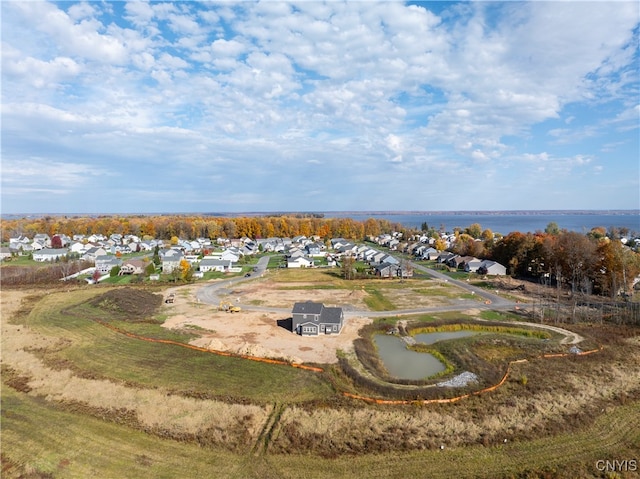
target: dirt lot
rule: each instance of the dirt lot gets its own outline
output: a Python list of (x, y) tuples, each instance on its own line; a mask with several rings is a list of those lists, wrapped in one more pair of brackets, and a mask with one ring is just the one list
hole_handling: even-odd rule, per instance
[[(339, 335), (311, 337), (300, 337), (279, 324), (289, 319), (290, 315), (256, 311), (243, 311), (239, 313), (229, 313), (217, 311), (217, 306), (199, 303), (194, 294), (201, 285), (179, 287), (167, 292), (174, 292), (176, 297), (174, 304), (164, 304), (160, 312), (168, 316), (164, 324), (166, 328), (183, 328), (191, 325), (201, 329), (201, 337), (193, 341), (192, 344), (210, 349), (227, 351), (263, 357), (280, 358), (295, 362), (333, 363), (337, 361), (336, 350), (351, 351), (359, 329), (371, 320), (363, 317), (348, 318), (342, 331)], [(253, 299), (265, 306), (290, 307), (297, 301), (311, 300), (331, 304), (339, 304), (339, 297), (351, 294), (347, 291), (325, 290), (308, 291), (302, 290), (275, 291), (261, 288), (259, 295), (256, 286), (243, 286), (234, 292), (241, 295), (243, 303), (250, 304)]]

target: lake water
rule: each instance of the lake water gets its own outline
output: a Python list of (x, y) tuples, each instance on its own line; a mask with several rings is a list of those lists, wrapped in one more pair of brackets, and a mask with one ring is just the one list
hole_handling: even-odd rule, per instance
[(476, 213), (464, 212), (439, 213), (421, 212), (404, 213), (380, 212), (360, 212), (356, 213), (338, 212), (324, 212), (325, 218), (343, 218), (348, 217), (358, 221), (364, 221), (369, 218), (384, 219), (394, 223), (399, 223), (408, 228), (420, 228), (425, 221), (428, 225), (438, 229), (443, 225), (446, 231), (452, 232), (455, 227), (465, 228), (475, 223), (479, 223), (483, 229), (489, 229), (496, 233), (507, 234), (514, 231), (529, 232), (543, 231), (551, 221), (557, 223), (560, 229), (585, 233), (596, 227), (606, 227), (626, 228), (633, 232), (640, 232), (640, 215), (638, 211), (626, 211), (608, 212), (599, 212), (525, 212), (480, 212)]
[[(390, 376), (402, 379), (419, 380), (432, 376), (446, 369), (445, 365), (430, 353), (420, 353), (407, 349), (407, 344), (400, 338), (396, 336), (380, 334), (375, 336), (379, 356)], [(456, 339), (473, 335), (478, 333), (471, 331), (455, 331), (451, 332), (424, 333), (415, 336), (415, 341), (426, 344), (432, 344), (438, 341), (450, 339)]]

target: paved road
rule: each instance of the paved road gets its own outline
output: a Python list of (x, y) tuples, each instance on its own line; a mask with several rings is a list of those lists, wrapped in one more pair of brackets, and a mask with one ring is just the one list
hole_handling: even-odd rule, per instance
[(472, 293), (477, 295), (486, 300), (491, 302), (490, 309), (509, 309), (515, 307), (515, 302), (504, 298), (496, 294), (491, 293), (481, 288), (473, 286), (466, 282), (453, 279), (443, 273), (424, 266), (414, 262), (410, 262), (413, 268), (426, 273), (435, 279), (453, 284)]
[[(352, 310), (348, 308), (344, 309), (345, 317), (365, 316), (372, 317), (396, 316), (417, 314), (456, 311), (471, 309), (493, 310), (498, 309), (502, 310), (514, 308), (517, 304), (512, 301), (508, 300), (462, 281), (454, 280), (442, 273), (416, 263), (411, 263), (413, 268), (426, 273), (437, 280), (450, 283), (457, 286), (478, 296), (482, 300), (461, 299), (452, 304), (433, 307), (386, 311)], [(261, 257), (254, 272), (248, 277), (241, 276), (205, 285), (195, 293), (199, 301), (209, 304), (216, 305), (220, 302), (220, 295), (227, 295), (232, 292), (234, 285), (261, 276), (265, 273), (269, 259), (268, 257)], [(232, 303), (244, 309), (250, 310), (283, 314), (290, 314), (291, 310), (284, 308), (276, 308), (242, 304), (239, 297)]]
[[(470, 309), (493, 310), (502, 310), (516, 308), (516, 303), (462, 281), (454, 280), (440, 272), (412, 262), (414, 269), (424, 272), (437, 280), (453, 284), (480, 297), (483, 301), (461, 299), (452, 304), (443, 306), (389, 311), (381, 311), (355, 310), (344, 309), (345, 317), (369, 317), (373, 318), (465, 310)], [(252, 272), (250, 277), (241, 276), (205, 285), (196, 292), (196, 296), (199, 301), (209, 304), (216, 305), (220, 302), (219, 294), (228, 295), (232, 290), (233, 285), (262, 276), (265, 272), (269, 261), (269, 257), (262, 257), (256, 267), (256, 271)], [(536, 327), (552, 330), (565, 336), (562, 344), (576, 344), (585, 339), (577, 334), (561, 328), (535, 323), (523, 323)], [(235, 304), (246, 310), (269, 312), (286, 315), (290, 315), (291, 310), (286, 308), (274, 308), (241, 304), (239, 297)], [(508, 324), (522, 325), (520, 322), (508, 322)], [(520, 307), (527, 307), (527, 304), (521, 304)]]
[[(265, 272), (270, 258), (266, 256), (259, 259), (254, 272), (252, 272), (250, 277), (241, 276), (205, 285), (196, 292), (196, 296), (199, 301), (209, 304), (218, 304), (220, 301), (218, 294), (228, 294), (232, 286), (251, 279), (262, 276)], [(251, 309), (257, 309), (252, 307)]]

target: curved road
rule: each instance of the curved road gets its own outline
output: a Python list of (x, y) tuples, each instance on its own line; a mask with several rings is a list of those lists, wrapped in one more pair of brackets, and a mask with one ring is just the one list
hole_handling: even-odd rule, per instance
[[(437, 280), (450, 283), (472, 293), (485, 300), (486, 302), (475, 300), (460, 300), (455, 304), (433, 307), (387, 311), (349, 310), (344, 310), (345, 318), (361, 316), (374, 318), (379, 317), (408, 315), (439, 312), (459, 311), (468, 309), (501, 310), (515, 308), (517, 303), (504, 298), (462, 281), (455, 280), (440, 272), (415, 263), (411, 262), (413, 268), (426, 273)], [(196, 292), (196, 298), (200, 301), (208, 304), (217, 305), (220, 301), (219, 294), (231, 294), (233, 285), (250, 280), (263, 275), (267, 269), (269, 257), (262, 257), (249, 277), (241, 276), (205, 285)], [(526, 322), (531, 326), (551, 330), (566, 336), (562, 344), (576, 344), (584, 340), (582, 336), (568, 330), (548, 325)], [(290, 315), (292, 309), (240, 304), (239, 299), (234, 304), (244, 309)], [(508, 321), (507, 324), (522, 325), (522, 322)], [(520, 307), (527, 307), (525, 303)]]
[[(415, 270), (419, 270), (426, 273), (437, 280), (450, 283), (474, 294), (486, 301), (470, 300), (460, 300), (454, 304), (434, 307), (409, 309), (389, 311), (344, 310), (345, 317), (361, 316), (376, 317), (408, 315), (435, 312), (444, 312), (468, 309), (482, 309), (501, 310), (514, 308), (516, 303), (462, 281), (454, 280), (442, 273), (415, 263), (410, 263)], [(270, 257), (262, 257), (250, 277), (241, 276), (205, 285), (196, 292), (196, 296), (199, 301), (209, 304), (215, 305), (219, 303), (221, 294), (227, 295), (232, 291), (232, 287), (239, 283), (250, 280), (265, 273)], [(238, 299), (234, 304), (248, 310), (289, 314), (291, 310), (284, 308), (278, 308), (241, 304)]]

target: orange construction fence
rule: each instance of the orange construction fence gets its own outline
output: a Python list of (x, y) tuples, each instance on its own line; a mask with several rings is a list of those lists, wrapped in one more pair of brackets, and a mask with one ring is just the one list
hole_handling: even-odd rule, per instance
[[(116, 332), (131, 338), (151, 342), (177, 346), (199, 351), (223, 356), (240, 358), (260, 362), (287, 366), (315, 372), (325, 372), (322, 368), (297, 363), (293, 363), (282, 360), (265, 358), (239, 354), (217, 350), (213, 350), (188, 344), (166, 339), (151, 338), (135, 334), (124, 330), (103, 321), (95, 320), (100, 324)], [(495, 390), (502, 386), (506, 381), (509, 375), (512, 364), (527, 362), (527, 358), (509, 362), (505, 373), (499, 382), (484, 389), (451, 398), (416, 400), (397, 400), (373, 398), (354, 394), (347, 392), (343, 392), (343, 396), (371, 403), (390, 405), (423, 404), (438, 404), (453, 403), (469, 397), (487, 393)], [(552, 353), (539, 356), (541, 358), (552, 358), (574, 356), (583, 356), (592, 354), (600, 351), (604, 348), (601, 346), (596, 349), (574, 353)]]
[(135, 334), (124, 330), (102, 321), (96, 320), (100, 324), (116, 332), (131, 338), (151, 342), (178, 346), (198, 351), (224, 356), (245, 359), (260, 362), (288, 366), (300, 369), (316, 372), (324, 372), (323, 368), (296, 363), (289, 362), (282, 360), (258, 357), (233, 353), (225, 351), (214, 350), (176, 341), (165, 339), (151, 338)]
[[(343, 391), (343, 395), (350, 398), (360, 400), (371, 403), (388, 405), (427, 404), (441, 404), (452, 403), (474, 396), (490, 392), (495, 390), (502, 386), (506, 381), (508, 377), (513, 364), (527, 362), (526, 358), (509, 362), (505, 373), (500, 381), (496, 384), (480, 390), (451, 398), (416, 400), (390, 400), (374, 398), (357, 395)], [(592, 354), (600, 351), (604, 348), (601, 345), (598, 349), (574, 353), (568, 353), (546, 354), (538, 357), (545, 358), (577, 356), (582, 356)]]

